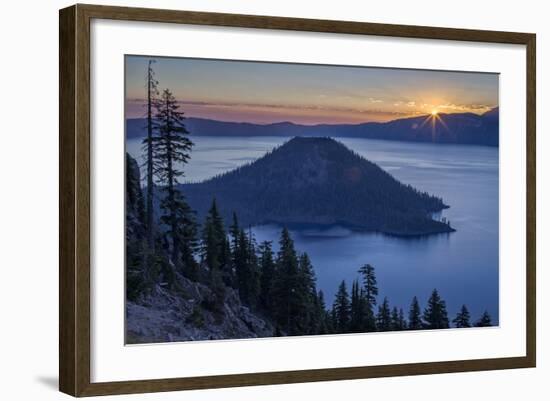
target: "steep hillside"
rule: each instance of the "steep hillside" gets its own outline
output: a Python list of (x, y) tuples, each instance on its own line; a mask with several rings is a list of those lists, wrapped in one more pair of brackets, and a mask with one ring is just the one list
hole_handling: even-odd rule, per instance
[(293, 139), (254, 162), (204, 182), (182, 185), (182, 189), (192, 208), (198, 212), (199, 218), (203, 217), (213, 198), (218, 199), (222, 213), (228, 222), (232, 212), (236, 212), (243, 225), (253, 225), (275, 223), (286, 225), (342, 225), (358, 230), (383, 232), (388, 234), (410, 236), (454, 231), (449, 225), (433, 220), (429, 215), (447, 207), (441, 199), (419, 191), (398, 181), (378, 166), (353, 152), (336, 140), (328, 138), (298, 138)]

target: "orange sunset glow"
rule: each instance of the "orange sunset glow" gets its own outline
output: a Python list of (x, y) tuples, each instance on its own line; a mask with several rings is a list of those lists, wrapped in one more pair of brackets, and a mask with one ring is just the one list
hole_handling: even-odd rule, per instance
[[(384, 122), (401, 118), (425, 115), (436, 118), (441, 113), (468, 113), (482, 114), (498, 106), (498, 74), (336, 66), (213, 60), (176, 58), (156, 58), (155, 68), (159, 79), (159, 87), (170, 87), (187, 116), (227, 121), (248, 122), (266, 124), (285, 121), (309, 125), (339, 123), (355, 124), (372, 121)], [(149, 57), (127, 56), (126, 68), (126, 114), (128, 118), (144, 116), (144, 73)]]

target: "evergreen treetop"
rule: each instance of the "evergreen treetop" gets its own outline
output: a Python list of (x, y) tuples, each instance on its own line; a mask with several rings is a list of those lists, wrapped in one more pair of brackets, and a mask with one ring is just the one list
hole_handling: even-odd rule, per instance
[(440, 329), (449, 328), (449, 321), (446, 308), (446, 303), (440, 296), (437, 290), (438, 289), (434, 289), (428, 301), (428, 304), (424, 312), (423, 317), (425, 328), (430, 329)]
[(470, 315), (466, 305), (462, 305), (461, 309), (453, 320), (453, 322), (457, 328), (466, 328), (471, 327), (470, 320)]

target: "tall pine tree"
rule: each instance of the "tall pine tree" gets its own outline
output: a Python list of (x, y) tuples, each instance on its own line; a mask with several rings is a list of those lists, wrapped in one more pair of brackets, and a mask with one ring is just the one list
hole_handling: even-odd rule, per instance
[(228, 260), (225, 259), (230, 255), (226, 255), (226, 246), (227, 238), (224, 227), (222, 218), (218, 210), (216, 199), (213, 199), (212, 204), (209, 210), (204, 223), (202, 235), (202, 258), (210, 269), (219, 269), (221, 270), (226, 267)]
[(259, 247), (259, 264), (261, 273), (260, 276), (260, 306), (269, 314), (271, 314), (273, 310), (273, 306), (274, 302), (272, 298), (273, 296), (273, 285), (275, 274), (275, 264), (271, 241), (263, 241)]
[[(158, 181), (163, 187), (165, 195), (160, 204), (162, 212), (160, 220), (166, 227), (166, 234), (170, 241), (170, 256), (173, 264), (177, 265), (181, 262), (187, 265), (194, 262), (192, 256), (197, 244), (196, 235), (197, 228), (194, 213), (177, 187), (179, 178), (184, 175), (183, 169), (178, 169), (178, 165), (183, 166), (188, 162), (193, 144), (188, 137), (189, 133), (185, 127), (183, 112), (179, 111), (179, 105), (170, 91), (166, 89), (162, 94), (161, 98), (157, 104), (157, 112), (155, 118), (155, 125), (158, 132), (158, 136), (153, 137), (153, 151), (154, 171)], [(183, 270), (190, 267), (185, 265)]]
[(487, 327), (492, 326), (492, 321), (490, 316), (488, 312), (486, 311), (485, 310), (479, 320), (475, 322), (475, 327)]
[(147, 125), (147, 136), (143, 141), (143, 146), (145, 153), (147, 172), (146, 178), (147, 184), (146, 209), (146, 231), (147, 243), (149, 250), (153, 250), (154, 246), (154, 210), (153, 206), (154, 186), (154, 164), (153, 151), (154, 119), (153, 110), (156, 105), (158, 90), (157, 88), (158, 82), (155, 78), (155, 74), (152, 65), (157, 61), (149, 59), (147, 73), (147, 113), (146, 117)]
[(238, 221), (237, 215), (234, 211), (232, 214), (232, 223), (229, 228), (229, 232), (231, 239), (231, 251), (233, 255), (235, 255), (237, 251), (236, 251), (238, 244), (240, 232), (240, 229)]
[(351, 311), (350, 332), (361, 332), (365, 329), (367, 313), (366, 306), (366, 302), (363, 289), (360, 286), (358, 280), (354, 280), (352, 284), (351, 303)]
[(299, 258), (299, 276), (300, 284), (296, 299), (301, 303), (302, 315), (300, 321), (301, 331), (305, 334), (315, 334), (320, 324), (320, 317), (318, 313), (316, 282), (315, 272), (307, 253), (302, 253)]
[(367, 264), (358, 269), (363, 278), (364, 299), (365, 305), (365, 331), (376, 331), (376, 320), (374, 310), (377, 303), (378, 289), (374, 266)]
[(256, 242), (252, 231), (249, 226), (248, 241), (248, 253), (247, 251), (248, 270), (250, 275), (249, 286), (249, 291), (248, 289), (249, 297), (248, 304), (253, 307), (257, 307), (259, 300), (260, 292), (261, 272), (259, 268), (257, 255), (256, 250)]
[(387, 297), (384, 297), (382, 304), (379, 306), (378, 311), (376, 318), (376, 324), (378, 331), (388, 331), (392, 330), (392, 324), (390, 306)]
[(330, 315), (326, 308), (323, 290), (319, 290), (317, 294), (317, 311), (319, 318), (319, 325), (318, 330), (313, 334), (326, 334), (331, 332), (329, 320)]
[(251, 307), (256, 307), (260, 293), (260, 273), (258, 268), (254, 242), (252, 236), (247, 236), (244, 230), (240, 229), (234, 258), (237, 286), (241, 300), (247, 305)]
[(350, 302), (349, 295), (347, 290), (345, 281), (343, 280), (339, 286), (335, 298), (332, 310), (334, 314), (334, 321), (335, 331), (338, 333), (344, 333), (348, 332), (349, 328), (350, 320)]
[(470, 320), (470, 315), (466, 305), (462, 305), (461, 309), (453, 320), (453, 322), (457, 328), (466, 328), (471, 327)]
[(423, 326), (421, 314), (421, 309), (418, 300), (416, 296), (414, 296), (411, 303), (409, 311), (408, 320), (408, 330), (419, 330), (423, 329)]
[(300, 288), (300, 282), (299, 265), (293, 241), (287, 228), (283, 228), (279, 242), (279, 250), (276, 262), (276, 272), (273, 287), (273, 298), (276, 303), (274, 306), (274, 316), (277, 327), (288, 335), (301, 335), (299, 323), (297, 318), (301, 312), (300, 307), (301, 303), (296, 296)]
[(449, 328), (449, 321), (446, 308), (446, 304), (444, 300), (440, 297), (438, 291), (434, 289), (428, 301), (428, 303), (423, 315), (424, 327), (428, 329), (440, 329)]
[(404, 313), (402, 308), (400, 308), (399, 311), (399, 330), (406, 330), (408, 327), (408, 325), (406, 320), (404, 316)]
[(151, 275), (152, 271), (146, 261), (145, 251), (147, 250), (146, 241), (146, 231), (144, 221), (144, 213), (143, 196), (141, 188), (139, 167), (136, 161), (127, 153), (126, 154), (126, 222), (126, 239), (125, 243), (126, 247), (126, 290), (128, 299), (136, 300), (146, 287), (152, 282), (155, 277)]
[(401, 309), (398, 310), (397, 307), (393, 307), (391, 313), (391, 329), (394, 331), (400, 331), (405, 329), (406, 328), (406, 324), (404, 319), (403, 310)]

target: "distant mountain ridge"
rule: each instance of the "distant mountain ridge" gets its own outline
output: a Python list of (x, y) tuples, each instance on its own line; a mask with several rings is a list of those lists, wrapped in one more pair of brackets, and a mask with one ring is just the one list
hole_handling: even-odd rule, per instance
[[(308, 137), (345, 137), (375, 139), (399, 141), (478, 145), (498, 147), (499, 143), (499, 111), (498, 107), (480, 115), (469, 113), (459, 113), (451, 114), (439, 113), (437, 117), (423, 116), (398, 119), (387, 122), (370, 122), (358, 124), (334, 124), (302, 125), (289, 122), (284, 122), (269, 124), (261, 124), (229, 122), (198, 118), (190, 118), (186, 119), (186, 126), (193, 136), (266, 136), (289, 137), (301, 136)], [(146, 137), (145, 119), (126, 119), (126, 134), (128, 139)]]
[(231, 223), (231, 216), (234, 211), (244, 226), (274, 223), (287, 226), (328, 226), (339, 225), (358, 230), (379, 232), (402, 236), (415, 236), (454, 231), (449, 224), (433, 220), (430, 215), (447, 207), (440, 198), (419, 191), (398, 181), (377, 165), (350, 150), (341, 143), (331, 138), (312, 138), (296, 137), (253, 162), (200, 183), (181, 184), (180, 188), (192, 208), (198, 212), (199, 221), (203, 219), (214, 198), (218, 200), (218, 207), (227, 224)]

